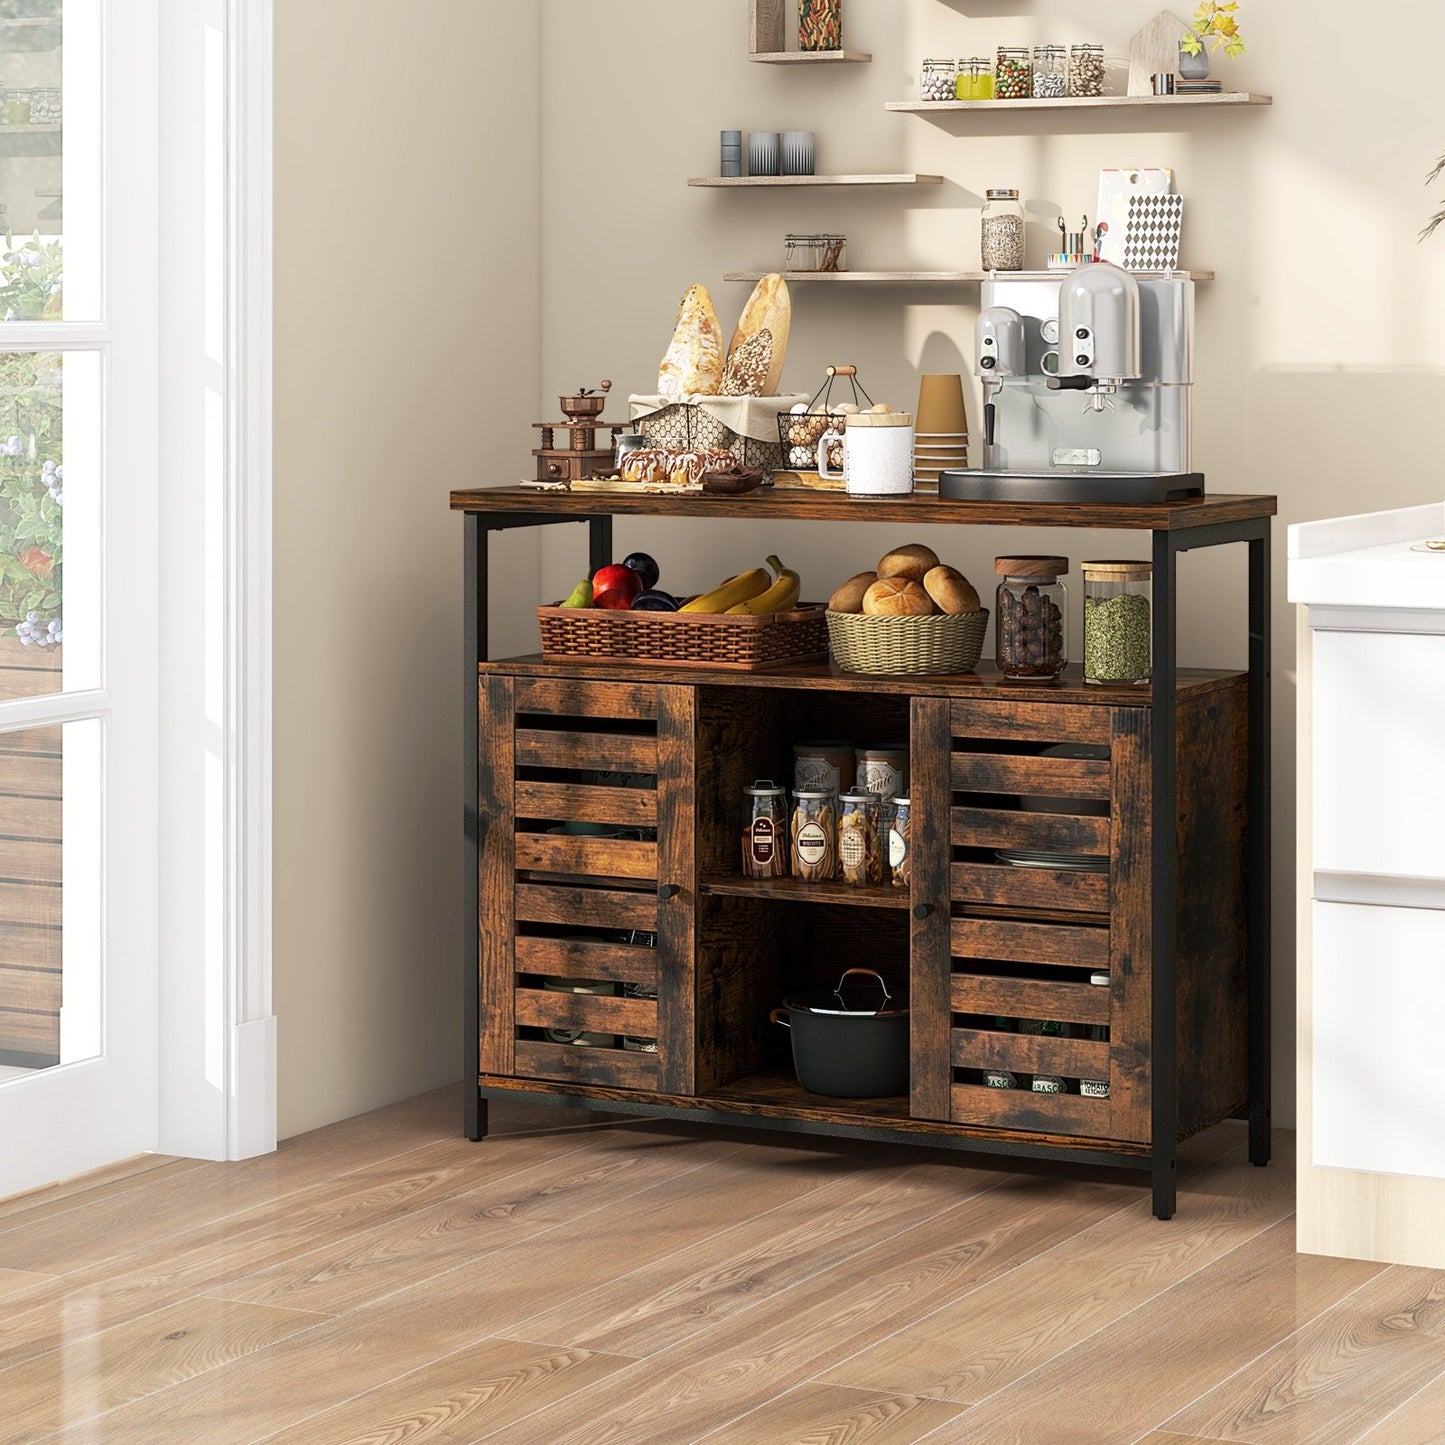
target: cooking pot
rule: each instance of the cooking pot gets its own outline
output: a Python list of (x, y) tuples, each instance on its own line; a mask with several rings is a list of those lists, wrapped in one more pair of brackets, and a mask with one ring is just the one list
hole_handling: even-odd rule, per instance
[[(783, 1006), (770, 1012), (772, 1021), (790, 1029), (795, 1070), (800, 1084), (811, 1093), (841, 1098), (871, 1098), (905, 1095), (910, 1091), (908, 1007), (897, 1006), (880, 974), (871, 969), (848, 968), (833, 991), (820, 990), (786, 997)], [(882, 999), (868, 987), (844, 987), (851, 975), (875, 981)]]

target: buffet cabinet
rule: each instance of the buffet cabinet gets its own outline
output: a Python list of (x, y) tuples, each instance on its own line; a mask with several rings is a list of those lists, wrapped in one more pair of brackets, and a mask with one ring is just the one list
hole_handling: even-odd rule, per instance
[[(1172, 1216), (1177, 1140), (1230, 1116), (1248, 1117), (1253, 1162), (1268, 1162), (1267, 827), (1262, 748), (1266, 587), (1252, 587), (1250, 672), (1181, 671), (1173, 660), (1173, 550), (1156, 569), (1156, 612), (1171, 634), (1156, 641), (1156, 682), (1143, 688), (1085, 687), (1076, 668), (1052, 683), (1008, 681), (989, 669), (950, 678), (873, 678), (841, 674), (822, 661), (755, 673), (485, 658), (485, 539), (478, 493), (467, 493), (469, 562), (468, 857), (477, 881), (467, 910), (468, 1057), (478, 1083), (465, 1120), (471, 1138), (485, 1136), (487, 1099), (514, 1093), (623, 1113), (701, 1119), (1152, 1169), (1156, 1215)], [(912, 870), (907, 888), (742, 876), (743, 787), (762, 776), (790, 784), (794, 742), (824, 736), (877, 744), (909, 740)], [(788, 1035), (769, 1016), (790, 994), (832, 986), (849, 966), (875, 968), (910, 1006), (910, 1092), (891, 1099), (838, 1099), (805, 1092), (793, 1072)], [(1050, 853), (1099, 859), (1089, 872), (1003, 861)], [(1034, 1092), (1027, 1082), (1039, 1074), (1064, 1080), (1064, 1092)], [(613, 550), (593, 525), (594, 566)], [(985, 1082), (1002, 1071), (1022, 1079), (1017, 1089)]]

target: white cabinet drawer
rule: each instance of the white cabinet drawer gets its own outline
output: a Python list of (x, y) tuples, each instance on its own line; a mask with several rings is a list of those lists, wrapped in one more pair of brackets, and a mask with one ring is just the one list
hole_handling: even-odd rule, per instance
[(1313, 639), (1313, 863), (1317, 870), (1445, 879), (1445, 636), (1317, 631)]
[(1313, 1164), (1360, 1171), (1445, 1178), (1445, 1035), (1445, 911), (1318, 902), (1313, 905)]

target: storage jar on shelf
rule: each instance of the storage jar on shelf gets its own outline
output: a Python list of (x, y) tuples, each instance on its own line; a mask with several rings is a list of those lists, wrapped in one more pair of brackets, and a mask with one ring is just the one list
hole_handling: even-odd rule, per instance
[(1032, 97), (1040, 99), (1057, 99), (1066, 97), (1068, 93), (1067, 53), (1062, 45), (1044, 45), (1035, 48), (1033, 60)]
[(799, 0), (799, 49), (806, 52), (842, 50), (842, 0)]
[(840, 876), (845, 883), (858, 887), (879, 885), (883, 880), (883, 848), (879, 825), (880, 805), (878, 795), (864, 791), (845, 794), (838, 800), (839, 814), (837, 855)]
[(835, 817), (836, 813), (836, 795), (830, 792), (812, 791), (795, 791), (790, 828), (791, 844), (790, 864), (793, 876), (808, 881), (828, 881), (836, 876), (837, 843)]
[(953, 61), (948, 59), (924, 59), (921, 80), (921, 99), (927, 102), (950, 101), (957, 99), (957, 72)]
[(1092, 561), (1081, 564), (1084, 577), (1084, 675), (1086, 683), (1144, 685), (1150, 681), (1152, 637), (1152, 566), (1150, 562), (1132, 561)]
[(911, 883), (911, 799), (907, 797), (896, 797), (892, 800), (893, 816), (888, 833), (888, 865), (893, 888), (908, 889)]
[(984, 57), (959, 59), (956, 78), (956, 98), (961, 101), (988, 101), (995, 98), (995, 87), (992, 61)]
[(1000, 100), (1031, 98), (1033, 91), (1033, 67), (1030, 48), (1026, 47), (1014, 47), (1002, 46), (998, 49), (995, 70), (995, 97)]
[(744, 877), (759, 879), (783, 877), (787, 875), (788, 827), (785, 789), (770, 779), (761, 779), (744, 788), (744, 794), (750, 801), (750, 817), (742, 838), (742, 869)]
[(1021, 271), (1024, 264), (1024, 218), (1018, 190), (1011, 188), (993, 188), (986, 191), (986, 203), (981, 214), (981, 264), (984, 271)]
[(1068, 559), (1056, 556), (996, 557), (995, 572), (1002, 579), (997, 589), (996, 632), (996, 664), (1006, 677), (1048, 679), (1061, 675), (1067, 664), (1066, 625), (1067, 593), (1061, 579), (1069, 570)]
[(1071, 47), (1069, 63), (1069, 80), (1068, 95), (1073, 98), (1102, 98), (1104, 91), (1105, 61), (1103, 45), (1092, 43), (1080, 43)]

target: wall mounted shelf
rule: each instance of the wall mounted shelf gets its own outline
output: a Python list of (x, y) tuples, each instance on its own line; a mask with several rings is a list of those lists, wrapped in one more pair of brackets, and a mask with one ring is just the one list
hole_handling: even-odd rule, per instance
[(884, 108), (890, 112), (928, 115), (961, 112), (1018, 112), (1029, 111), (1118, 110), (1209, 107), (1269, 106), (1273, 104), (1271, 96), (1242, 92), (1225, 92), (1220, 94), (1161, 96), (1123, 96), (973, 101), (912, 101), (887, 103)]
[(690, 177), (686, 183), (691, 187), (714, 188), (776, 188), (799, 187), (888, 186), (937, 186), (943, 184), (944, 176), (936, 174), (896, 173), (891, 174), (730, 177)]
[(849, 63), (854, 64), (871, 63), (873, 56), (869, 53), (844, 49), (833, 51), (778, 51), (753, 53), (748, 56), (752, 62), (770, 64), (808, 64)]
[[(815, 283), (841, 283), (883, 285), (896, 284), (976, 284), (992, 278), (995, 273), (980, 271), (951, 271), (947, 272), (907, 271), (889, 272), (877, 271), (803, 272), (782, 272), (788, 284)], [(1024, 280), (1056, 277), (1062, 279), (1066, 272), (1028, 271), (996, 274), (1000, 280)], [(1171, 273), (1180, 279), (1207, 282), (1216, 278), (1213, 270), (1181, 270)], [(766, 273), (761, 271), (725, 272), (724, 281), (757, 283)], [(1138, 273), (1140, 275), (1162, 275), (1157, 273)]]
[(853, 64), (870, 63), (873, 56), (869, 53), (847, 49), (821, 51), (790, 50), (786, 48), (790, 26), (796, 30), (798, 7), (792, 0), (749, 0), (749, 60), (756, 63), (789, 65), (804, 64)]

